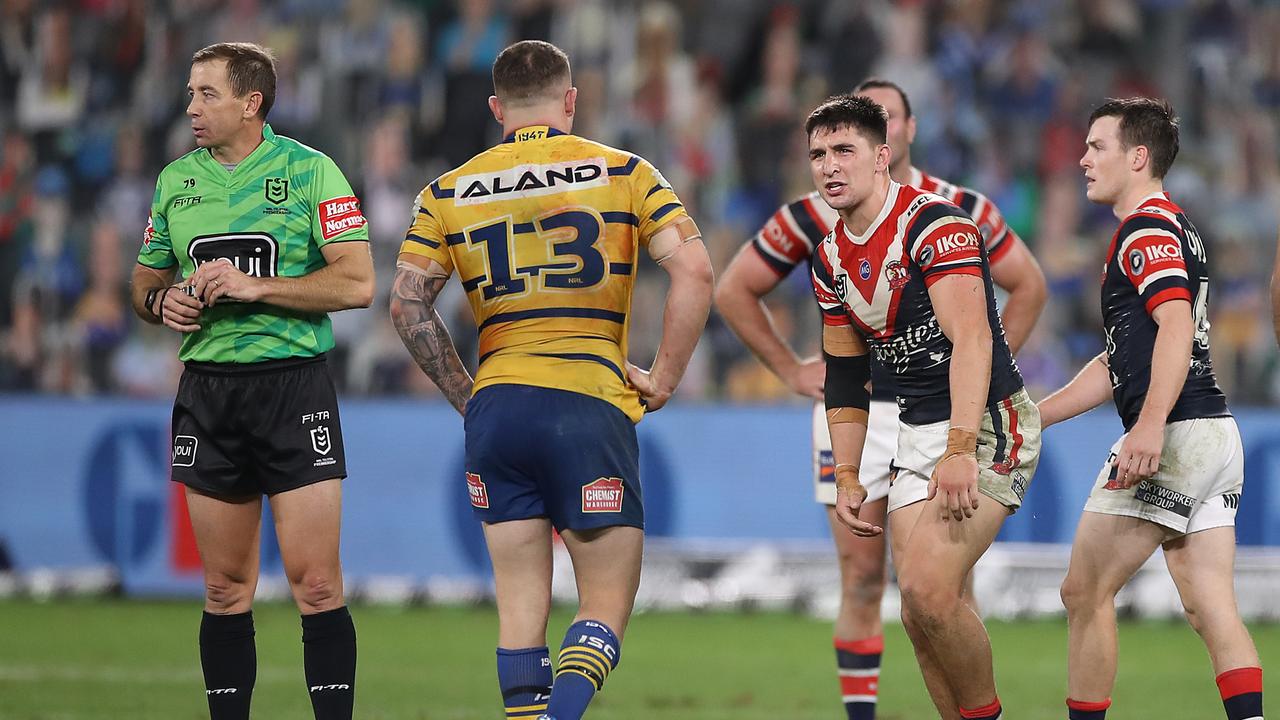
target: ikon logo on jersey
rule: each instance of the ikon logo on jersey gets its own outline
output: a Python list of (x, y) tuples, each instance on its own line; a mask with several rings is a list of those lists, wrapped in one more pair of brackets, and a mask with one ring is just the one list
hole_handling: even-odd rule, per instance
[(972, 251), (980, 246), (980, 238), (975, 232), (960, 231), (939, 236), (923, 244), (919, 252), (918, 259), (922, 268), (927, 268), (938, 261), (946, 260), (950, 255), (970, 255)]
[(486, 487), (479, 474), (477, 473), (466, 472), (466, 479), (470, 500), (473, 507), (484, 509), (488, 509), (490, 505)]
[(358, 199), (353, 196), (344, 196), (324, 201), (319, 204), (319, 216), (321, 227), (321, 233), (324, 240), (329, 240), (348, 230), (363, 227), (366, 223), (366, 219), (361, 213)]
[(457, 207), (520, 198), (542, 196), (576, 190), (608, 186), (607, 166), (603, 158), (588, 158), (580, 160), (555, 163), (522, 165), (504, 170), (460, 176), (455, 186), (459, 189), (454, 202)]
[(623, 501), (623, 480), (619, 478), (606, 478), (602, 477), (582, 487), (582, 513), (614, 513), (621, 512)]
[(976, 234), (967, 232), (958, 232), (943, 236), (937, 239), (933, 243), (941, 257), (955, 251), (979, 246), (979, 239)]

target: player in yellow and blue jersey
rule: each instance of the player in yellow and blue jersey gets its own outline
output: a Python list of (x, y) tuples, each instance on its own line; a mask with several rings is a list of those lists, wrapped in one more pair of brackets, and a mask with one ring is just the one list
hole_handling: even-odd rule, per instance
[[(495, 94), (488, 102), (507, 139), (431, 183), (419, 194), (414, 221), (402, 246), (391, 301), (391, 316), (409, 352), (465, 418), (466, 480), (476, 515), (482, 522), (494, 570), (499, 614), (498, 677), (508, 718), (577, 720), (619, 660), (620, 642), (638, 589), (643, 538), (643, 513), (635, 423), (667, 402), (683, 374), (709, 312), (713, 280), (710, 262), (695, 224), (659, 171), (638, 156), (571, 135), (578, 89), (572, 87), (568, 58), (559, 48), (541, 41), (522, 41), (503, 50), (493, 65)], [(661, 342), (650, 371), (627, 362), (627, 335), (632, 290), (642, 248), (670, 275)], [(553, 526), (560, 532), (574, 564), (581, 608), (564, 638), (554, 679), (546, 639), (551, 583)], [(433, 304), (452, 273), (460, 276), (479, 330), (479, 366), (474, 381), (467, 373)]]

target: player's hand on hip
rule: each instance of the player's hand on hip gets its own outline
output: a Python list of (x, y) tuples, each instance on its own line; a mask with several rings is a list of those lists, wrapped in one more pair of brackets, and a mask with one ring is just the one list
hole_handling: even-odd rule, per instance
[(165, 289), (161, 291), (161, 299), (157, 302), (159, 315), (164, 325), (176, 331), (183, 333), (189, 333), (199, 331), (201, 327), (198, 322), (204, 304), (196, 298), (188, 294), (185, 290), (185, 282)]
[(932, 500), (935, 495), (941, 494), (941, 513), (944, 520), (952, 519), (959, 521), (972, 516), (979, 506), (978, 477), (978, 465), (974, 455), (961, 453), (948, 456), (935, 467), (930, 481), (928, 499)]
[(663, 407), (668, 401), (672, 395), (671, 391), (661, 389), (650, 371), (644, 370), (628, 361), (626, 368), (628, 379), (640, 396), (641, 402), (645, 407), (647, 412), (653, 412)]
[(819, 400), (824, 399), (824, 388), (826, 373), (826, 362), (820, 356), (807, 358), (798, 363), (792, 371), (784, 379), (789, 388), (797, 394)]
[(1122, 488), (1129, 488), (1154, 476), (1158, 468), (1163, 449), (1164, 429), (1163, 423), (1149, 422), (1140, 419), (1125, 436), (1115, 460), (1116, 479)]
[(247, 275), (239, 270), (226, 258), (206, 263), (199, 267), (190, 280), (195, 291), (196, 297), (203, 298), (207, 305), (214, 306), (219, 299), (243, 302), (253, 302), (260, 298), (260, 280)]

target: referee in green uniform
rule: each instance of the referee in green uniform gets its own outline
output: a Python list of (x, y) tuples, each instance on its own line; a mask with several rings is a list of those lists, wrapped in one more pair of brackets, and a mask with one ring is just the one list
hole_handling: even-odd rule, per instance
[(198, 639), (211, 720), (247, 719), (257, 666), (251, 606), (257, 582), (263, 494), (270, 502), (286, 574), (302, 618), (305, 676), (316, 719), (352, 718), (356, 654), (355, 628), (345, 605), (339, 553), (341, 486), (346, 470), (336, 393), (323, 355), (335, 345), (327, 312), (370, 305), (375, 280), (365, 221), (351, 187), (333, 161), (319, 151), (274, 133), (264, 122), (276, 95), (275, 59), (265, 48), (245, 43), (221, 43), (195, 53), (187, 89), (191, 99), (187, 111), (198, 148), (169, 164), (159, 174), (150, 219), (132, 278), (132, 304), (139, 317), (182, 333), (180, 359), (186, 363), (172, 413), (172, 479), (185, 485), (187, 503), (204, 570), (206, 602)]

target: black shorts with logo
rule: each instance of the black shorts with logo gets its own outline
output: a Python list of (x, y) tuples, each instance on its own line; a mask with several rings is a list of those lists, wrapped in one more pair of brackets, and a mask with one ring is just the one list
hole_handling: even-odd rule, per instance
[(249, 364), (188, 362), (179, 384), (172, 415), (172, 480), (215, 496), (238, 497), (283, 492), (327, 479), (346, 477), (345, 458), (335, 389), (324, 356), (265, 361)]

